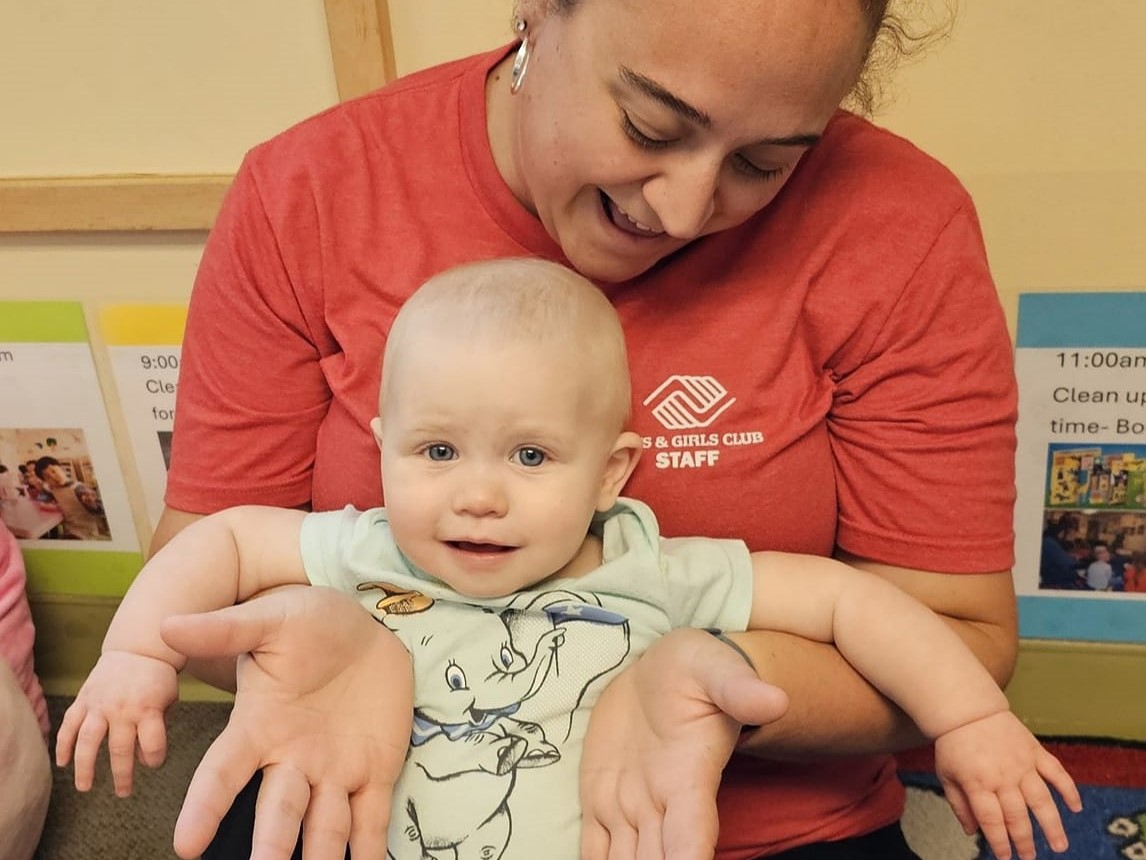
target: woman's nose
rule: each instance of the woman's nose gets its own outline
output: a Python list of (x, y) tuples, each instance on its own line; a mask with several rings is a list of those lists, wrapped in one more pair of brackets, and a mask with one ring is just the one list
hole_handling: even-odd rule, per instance
[(695, 157), (682, 160), (668, 167), (644, 183), (643, 192), (646, 201), (656, 214), (663, 229), (674, 238), (690, 240), (700, 236), (714, 213), (717, 187), (721, 166)]

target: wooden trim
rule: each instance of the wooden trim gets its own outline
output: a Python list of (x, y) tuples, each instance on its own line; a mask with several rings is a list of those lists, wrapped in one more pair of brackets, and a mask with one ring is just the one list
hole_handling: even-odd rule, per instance
[(227, 175), (109, 175), (104, 176), (16, 178), (0, 178), (0, 233), (177, 230), (206, 230), (211, 227), (232, 177)]
[(388, 5), (388, 0), (324, 0), (329, 37), (339, 97), (343, 102), (378, 88), (397, 77)]
[[(232, 177), (227, 175), (164, 175), (160, 174), (59, 177), (0, 178), (0, 234), (47, 232), (210, 230)], [(397, 77), (387, 0), (323, 0), (339, 97), (343, 101), (365, 93)]]

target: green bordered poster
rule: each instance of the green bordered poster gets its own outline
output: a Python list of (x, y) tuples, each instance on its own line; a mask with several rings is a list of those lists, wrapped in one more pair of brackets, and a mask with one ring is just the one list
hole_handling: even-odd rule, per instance
[(31, 591), (103, 595), (121, 595), (141, 565), (140, 546), (90, 346), (82, 306), (75, 302), (0, 302), (0, 465), (0, 517), (19, 540), (26, 562)]
[(1016, 358), (1020, 395), (1018, 432), (1015, 583), (1020, 605), (1020, 634), (1027, 637), (1116, 642), (1146, 642), (1146, 293), (1039, 293), (1020, 296)]
[(162, 509), (170, 456), (181, 346), (187, 312), (186, 305), (124, 304), (101, 307), (99, 317), (100, 330), (106, 344), (124, 418), (126, 422), (152, 529), (156, 528)]

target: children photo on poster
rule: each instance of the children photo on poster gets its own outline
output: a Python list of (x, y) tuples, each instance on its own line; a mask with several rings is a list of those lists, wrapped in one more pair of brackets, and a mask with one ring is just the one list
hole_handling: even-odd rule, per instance
[[(71, 580), (109, 564), (114, 553), (138, 555), (140, 546), (127, 489), (90, 343), (82, 305), (74, 302), (6, 302), (0, 303), (0, 450), (0, 518), (17, 537), (30, 568), (30, 581), (39, 588), (46, 580), (39, 574), (48, 570), (61, 587), (82, 588)], [(94, 552), (103, 558), (85, 566), (80, 556)], [(48, 551), (57, 560), (43, 563), (39, 551)]]
[(1146, 445), (1089, 445), (1053, 444), (1048, 447), (1047, 480), (1039, 571), (1039, 589), (1139, 594), (1146, 593)]
[(41, 540), (111, 541), (112, 535), (100, 493), (99, 476), (81, 428), (0, 428), (0, 519), (19, 540)]

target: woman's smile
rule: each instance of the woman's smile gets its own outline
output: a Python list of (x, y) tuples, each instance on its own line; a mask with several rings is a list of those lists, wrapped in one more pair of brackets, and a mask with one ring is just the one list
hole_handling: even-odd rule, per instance
[(656, 238), (664, 235), (665, 230), (650, 226), (634, 218), (617, 203), (603, 191), (601, 191), (601, 201), (607, 216), (612, 224), (627, 233), (644, 238)]

